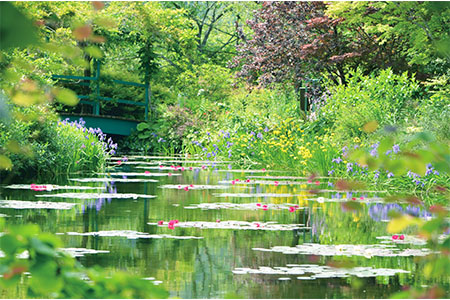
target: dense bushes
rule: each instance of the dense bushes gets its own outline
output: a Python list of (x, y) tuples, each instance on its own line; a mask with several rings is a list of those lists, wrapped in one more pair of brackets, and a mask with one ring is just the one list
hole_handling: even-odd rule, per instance
[(12, 167), (2, 173), (3, 178), (19, 176), (31, 178), (35, 177), (47, 179), (78, 171), (96, 171), (103, 167), (109, 154), (113, 154), (117, 145), (110, 141), (104, 141), (105, 137), (99, 129), (85, 129), (83, 121), (70, 123), (66, 121), (60, 122), (57, 116), (48, 105), (41, 105), (27, 108), (14, 107), (14, 112), (16, 116), (9, 124), (0, 123), (0, 149), (12, 161)]
[(331, 95), (327, 100), (326, 104), (320, 112), (320, 118), (326, 119), (332, 126), (332, 130), (336, 133), (336, 137), (341, 140), (357, 137), (361, 138), (364, 134), (361, 128), (367, 123), (375, 120), (380, 126), (389, 125), (398, 125), (404, 122), (406, 116), (411, 113), (411, 109), (417, 100), (420, 93), (420, 89), (419, 84), (405, 73), (401, 75), (396, 75), (389, 69), (380, 71), (378, 75), (373, 74), (365, 77), (360, 71), (350, 72), (347, 76), (348, 86), (341, 85), (330, 87)]

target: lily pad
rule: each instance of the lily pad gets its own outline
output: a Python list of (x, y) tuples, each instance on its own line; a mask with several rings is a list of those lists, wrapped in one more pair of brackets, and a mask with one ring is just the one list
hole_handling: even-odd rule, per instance
[[(79, 186), (63, 186), (48, 184), (39, 184), (38, 187), (43, 187), (41, 191), (49, 191), (65, 189), (74, 189), (85, 190), (100, 189), (104, 189), (104, 187), (99, 187)], [(4, 188), (13, 189), (22, 189), (29, 190), (31, 189), (31, 185), (27, 184), (12, 184), (14, 185), (9, 185)]]
[(229, 184), (242, 185), (250, 184), (269, 185), (276, 185), (274, 186), (283, 185), (303, 185), (307, 184), (306, 182), (292, 181), (280, 181), (252, 180), (248, 179), (250, 180), (241, 180), (237, 181), (233, 180), (227, 180), (219, 181), (220, 184)]
[(128, 183), (147, 182), (158, 182), (158, 180), (152, 179), (143, 179), (131, 178), (133, 179), (125, 178), (111, 178), (107, 177), (109, 178), (73, 178), (68, 180), (70, 180), (78, 182), (123, 182)]
[[(73, 257), (81, 257), (87, 254), (99, 254), (110, 253), (110, 251), (104, 250), (100, 250), (81, 248), (59, 248), (58, 250), (62, 251), (67, 253)], [(25, 250), (17, 256), (17, 258), (22, 259), (28, 259), (29, 257), (29, 252)], [(3, 252), (0, 249), (0, 258), (5, 256)]]
[(256, 203), (201, 203), (199, 204), (195, 204), (188, 206), (183, 207), (186, 209), (193, 209), (212, 210), (223, 209), (246, 210), (262, 210), (264, 205), (268, 209), (274, 210), (288, 209), (291, 207), (295, 207), (295, 209), (306, 209), (303, 207), (296, 207), (296, 205), (287, 203), (285, 204), (274, 204), (270, 203), (266, 204)]
[(263, 197), (293, 197), (296, 195), (290, 194), (286, 194), (268, 193), (223, 193), (219, 194), (213, 194), (214, 196), (219, 197), (227, 197), (244, 198)]
[(62, 248), (59, 250), (61, 250), (68, 253), (72, 256), (75, 257), (81, 257), (87, 254), (103, 254), (110, 253), (110, 251), (106, 250), (100, 250), (81, 248)]
[(298, 265), (300, 266), (288, 267), (259, 267), (258, 269), (244, 268), (235, 268), (232, 272), (235, 274), (253, 274), (276, 275), (304, 275), (296, 278), (302, 280), (309, 280), (319, 278), (324, 278), (347, 277), (351, 276), (364, 277), (393, 276), (398, 273), (409, 273), (411, 272), (400, 269), (375, 268), (367, 267), (361, 267), (345, 269), (341, 268), (335, 268), (327, 266), (311, 265)]
[[(426, 245), (427, 243), (426, 239), (423, 239), (418, 236), (406, 235), (404, 235), (404, 239), (403, 240), (399, 239), (393, 239), (392, 236), (384, 236), (376, 237), (376, 239), (381, 240), (382, 240), (381, 243), (386, 244), (408, 244), (420, 246), (421, 245)], [(449, 237), (450, 236), (446, 234), (442, 234), (437, 238), (440, 243), (444, 242), (445, 239)]]
[[(265, 176), (246, 176), (247, 178), (252, 179), (268, 179), (279, 180), (283, 179), (294, 180), (308, 180), (311, 178), (309, 177), (290, 176), (273, 176), (267, 175)], [(337, 178), (335, 177), (314, 177), (314, 180), (321, 179), (328, 179)], [(271, 172), (273, 172), (272, 170)]]
[(58, 194), (50, 194), (36, 195), (36, 197), (44, 197), (65, 198), (88, 199), (111, 198), (119, 199), (126, 198), (131, 198), (135, 199), (140, 198), (154, 198), (157, 196), (151, 195), (138, 194), (126, 193), (122, 194), (118, 193), (62, 193)]
[[(228, 170), (218, 170), (218, 172), (231, 173), (256, 173), (279, 172), (283, 172), (281, 171), (272, 170), (268, 170), (254, 169), (255, 170), (247, 169), (230, 169)], [(263, 175), (262, 177), (264, 177)]]
[(174, 173), (176, 174), (168, 173), (146, 173), (128, 172), (118, 172), (112, 173), (96, 173), (99, 175), (118, 176), (139, 176), (154, 177), (173, 176), (179, 176), (182, 174)]
[(285, 254), (319, 255), (322, 256), (364, 256), (368, 258), (376, 256), (380, 257), (421, 256), (425, 256), (434, 253), (428, 249), (400, 249), (394, 246), (377, 244), (371, 245), (351, 245), (346, 244), (340, 245), (325, 245), (314, 243), (305, 243), (296, 247), (282, 246), (276, 246), (269, 249), (261, 248), (254, 248), (251, 250), (260, 251), (266, 251), (277, 252)]
[[(177, 236), (165, 234), (151, 234), (145, 233), (129, 230), (111, 230), (109, 231), (87, 232), (83, 233), (73, 232), (67, 232), (64, 234), (75, 236), (88, 236), (111, 237), (125, 237), (128, 239), (151, 238), (158, 239), (164, 238), (173, 239), (201, 239), (204, 237), (188, 236)], [(60, 235), (65, 233), (59, 233)]]
[(165, 185), (159, 186), (159, 188), (168, 189), (180, 189), (182, 190), (186, 188), (190, 190), (210, 190), (223, 189), (227, 189), (231, 188), (229, 186), (221, 185), (172, 185), (169, 184)]
[[(187, 228), (212, 229), (223, 229), (246, 230), (257, 230), (280, 231), (289, 231), (299, 229), (311, 229), (308, 227), (304, 227), (304, 224), (278, 224), (275, 222), (257, 222), (235, 221), (220, 221), (212, 222), (196, 221), (191, 222), (179, 222), (173, 225), (174, 227)], [(164, 223), (160, 225), (157, 223), (147, 223), (150, 225), (157, 225), (161, 227), (165, 227), (170, 224), (168, 222), (164, 222)]]
[(79, 205), (77, 203), (57, 202), (32, 201), (7, 200), (0, 200), (0, 208), (24, 209), (56, 209), (67, 210), (72, 208), (77, 205)]

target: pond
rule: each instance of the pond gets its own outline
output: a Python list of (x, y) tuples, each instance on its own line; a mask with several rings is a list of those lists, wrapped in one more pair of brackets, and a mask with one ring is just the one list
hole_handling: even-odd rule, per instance
[[(383, 191), (341, 192), (335, 190), (331, 178), (318, 178), (310, 180), (279, 171), (263, 170), (228, 170), (228, 162), (211, 165), (194, 160), (184, 161), (177, 157), (146, 157), (134, 156), (125, 161), (119, 158), (111, 161), (115, 170), (92, 177), (73, 176), (65, 182), (1, 186), (0, 215), (4, 216), (9, 224), (35, 223), (40, 225), (43, 231), (55, 233), (63, 240), (66, 251), (73, 254), (85, 266), (99, 265), (109, 270), (125, 270), (161, 285), (170, 292), (171, 297), (192, 298), (385, 298), (407, 286), (430, 286), (435, 284), (423, 276), (422, 265), (415, 259), (431, 253), (422, 240), (408, 231), (393, 236), (386, 233), (386, 226), (391, 210), (407, 212), (426, 219), (432, 216), (422, 208), (410, 205), (382, 203)], [(344, 204), (348, 200), (361, 203), (363, 210), (352, 211)], [(439, 283), (449, 292), (449, 278), (441, 278)]]

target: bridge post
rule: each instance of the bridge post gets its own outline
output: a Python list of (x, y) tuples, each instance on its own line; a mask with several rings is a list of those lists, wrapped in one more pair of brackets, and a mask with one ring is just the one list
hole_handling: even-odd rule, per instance
[(96, 82), (96, 87), (95, 98), (96, 100), (93, 109), (94, 110), (93, 114), (96, 115), (100, 115), (100, 62), (97, 58), (96, 61), (96, 74), (94, 79)]

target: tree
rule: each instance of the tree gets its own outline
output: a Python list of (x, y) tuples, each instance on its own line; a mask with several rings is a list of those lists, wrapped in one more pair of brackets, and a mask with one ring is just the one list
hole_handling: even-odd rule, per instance
[(363, 63), (368, 69), (385, 68), (390, 67), (398, 73), (406, 71), (416, 74), (418, 78), (423, 79), (446, 72), (450, 62), (450, 52), (446, 45), (450, 44), (450, 3), (446, 2), (413, 1), (402, 2), (345, 1), (347, 2), (332, 2), (327, 5), (326, 13), (330, 18), (342, 18), (341, 26), (346, 33), (369, 50), (371, 54)]
[(256, 12), (254, 19), (248, 22), (254, 33), (249, 40), (238, 46), (239, 55), (234, 58), (232, 66), (242, 66), (237, 76), (247, 79), (247, 83), (267, 86), (276, 82), (292, 81), (297, 88), (300, 81), (311, 75), (316, 75), (323, 71), (327, 72), (335, 83), (341, 82), (345, 83), (345, 76), (344, 63), (360, 55), (355, 48), (338, 29), (341, 19), (331, 19), (324, 14), (325, 4), (320, 2), (272, 2), (264, 3), (261, 9)]

